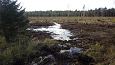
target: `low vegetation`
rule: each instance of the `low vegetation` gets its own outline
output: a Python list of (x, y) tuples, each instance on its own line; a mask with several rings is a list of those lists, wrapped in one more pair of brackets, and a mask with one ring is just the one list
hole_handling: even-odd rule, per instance
[(36, 21), (36, 23), (41, 21), (42, 19), (42, 22), (48, 21), (49, 22), (56, 22), (62, 24), (62, 28), (68, 29), (74, 34), (73, 38), (78, 38), (79, 42), (75, 41), (71, 41), (67, 42), (70, 43), (77, 47), (79, 47), (84, 48), (84, 52), (82, 52), (86, 55), (93, 57), (95, 60), (95, 65), (114, 65), (115, 58), (114, 49), (115, 51), (115, 46), (114, 42), (115, 44), (114, 38), (115, 40), (115, 33), (114, 35), (115, 29), (114, 17), (81, 17), (83, 18), (77, 17), (30, 17), (29, 19), (33, 21)]
[[(62, 23), (70, 22), (71, 24), (71, 22), (76, 23), (80, 23), (93, 24), (112, 24), (113, 23), (114, 25), (114, 21), (115, 17), (29, 17), (30, 23), (37, 23), (35, 24), (39, 23), (37, 24), (44, 23), (48, 24), (53, 22)], [(41, 25), (44, 26), (44, 24)]]
[[(19, 5), (20, 4), (16, 4), (17, 2), (18, 1), (8, 0), (0, 0), (0, 65), (34, 65), (36, 62), (39, 65), (48, 65), (49, 61), (54, 61), (48, 58), (42, 63), (38, 63), (42, 60), (40, 58), (46, 57), (49, 55), (54, 55), (55, 59), (56, 59), (57, 65), (62, 65), (66, 63), (68, 63), (71, 65), (115, 65), (115, 32), (115, 18), (113, 17), (29, 17), (29, 21), (25, 15), (25, 11), (24, 10), (20, 10)], [(55, 40), (48, 36), (50, 34), (44, 35), (46, 36), (41, 36), (41, 33), (38, 35), (30, 31), (25, 30), (30, 26), (46, 26), (53, 25), (52, 22), (56, 22), (61, 24), (63, 29), (64, 28), (69, 30), (75, 35), (71, 37), (73, 39), (68, 41)], [(71, 48), (72, 47), (78, 47), (83, 49), (83, 51), (82, 53), (78, 53), (75, 55), (77, 59), (74, 59), (72, 58), (68, 55), (69, 53), (60, 54), (60, 50), (67, 50)], [(29, 22), (30, 19), (30, 24)]]

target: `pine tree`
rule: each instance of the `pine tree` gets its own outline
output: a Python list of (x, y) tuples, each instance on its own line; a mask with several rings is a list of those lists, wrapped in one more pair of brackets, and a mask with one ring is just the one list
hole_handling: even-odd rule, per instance
[(16, 1), (12, 0), (1, 0), (0, 3), (1, 3), (0, 6), (0, 19), (1, 23), (0, 21), (0, 26), (4, 36), (5, 36), (7, 42), (11, 42), (16, 40), (18, 35), (20, 34), (24, 34), (24, 32), (26, 29), (29, 22), (29, 21), (25, 15), (25, 9), (22, 9), (20, 6), (20, 4), (17, 4), (17, 0)]

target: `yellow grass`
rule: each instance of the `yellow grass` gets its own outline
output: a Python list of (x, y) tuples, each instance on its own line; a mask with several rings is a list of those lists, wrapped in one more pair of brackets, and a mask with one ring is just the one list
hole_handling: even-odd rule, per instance
[(100, 24), (110, 24), (115, 23), (115, 17), (29, 17), (29, 18), (31, 22), (29, 23), (33, 23), (44, 22), (56, 22), (60, 23), (67, 22), (73, 22), (82, 23), (95, 24), (99, 23)]

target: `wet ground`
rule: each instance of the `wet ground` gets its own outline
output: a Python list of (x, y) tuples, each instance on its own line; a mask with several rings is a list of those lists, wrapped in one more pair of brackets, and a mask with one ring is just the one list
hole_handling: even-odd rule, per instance
[[(114, 34), (115, 30), (115, 24), (89, 24), (85, 23), (85, 24), (74, 22), (65, 22), (67, 23), (62, 23), (62, 28), (70, 30), (73, 34), (74, 36), (71, 38), (76, 38), (76, 40), (72, 41), (74, 43), (78, 45), (76, 46), (81, 46), (85, 48), (86, 47), (87, 49), (88, 45), (97, 43), (98, 42), (102, 44), (104, 44), (113, 43), (111, 44), (115, 43), (115, 39), (114, 41), (115, 37), (115, 32)], [(82, 41), (78, 44), (77, 40)]]
[[(36, 33), (44, 32), (42, 33), (46, 34), (49, 34), (49, 36), (52, 36), (50, 37), (56, 40), (60, 40), (67, 41), (71, 40), (70, 37), (73, 36), (71, 32), (72, 31), (70, 31), (66, 29), (62, 29), (61, 24), (59, 24), (55, 22), (54, 21), (54, 25), (50, 26), (45, 26), (37, 27), (36, 25), (36, 28), (32, 27), (27, 29), (32, 31)], [(44, 34), (44, 36), (45, 36), (45, 35)]]
[(63, 40), (63, 42), (69, 43), (73, 43), (71, 44), (78, 46), (76, 47), (80, 47), (87, 48), (89, 46), (87, 45), (94, 44), (97, 42), (104, 43), (104, 44), (107, 43), (114, 43), (115, 41), (114, 42), (115, 36), (114, 38), (115, 34), (115, 24), (89, 24), (85, 23), (71, 22), (67, 21), (66, 23), (62, 22), (58, 22), (61, 24), (50, 22), (51, 23), (43, 23), (43, 25), (41, 24), (32, 24), (32, 26), (30, 27), (34, 28), (33, 31), (34, 29), (33, 33), (32, 31), (33, 37), (35, 37), (40, 40), (41, 38), (41, 40), (46, 38), (59, 40)]
[[(61, 24), (61, 29), (65, 29), (70, 31), (72, 33), (72, 37), (71, 35), (70, 38), (72, 40), (64, 41), (58, 40), (62, 47), (65, 47), (65, 44), (70, 44), (70, 46), (69, 47), (64, 49), (65, 51), (65, 49), (69, 49), (73, 46), (75, 47), (82, 48), (84, 52), (85, 51), (86, 51), (86, 55), (90, 55), (92, 57), (96, 60), (96, 63), (103, 63), (103, 65), (110, 65), (108, 64), (113, 62), (114, 62), (115, 58), (114, 52), (115, 46), (114, 47), (115, 43), (115, 23), (113, 19), (115, 18), (107, 17), (102, 18), (100, 17), (89, 17), (83, 18), (71, 17), (41, 17), (43, 18), (39, 17), (37, 18), (33, 18), (37, 21), (35, 22), (40, 21), (42, 21), (42, 24), (38, 25), (40, 24), (35, 25), (35, 23), (32, 27), (34, 28), (43, 26), (45, 28), (49, 26), (52, 26), (52, 22), (56, 22), (60, 24)], [(42, 31), (38, 33), (34, 32), (32, 32), (34, 38), (40, 40), (44, 40), (45, 38), (54, 39), (50, 36), (48, 36), (52, 33), (47, 33)], [(47, 21), (47, 23), (43, 23), (45, 22)], [(84, 58), (81, 59), (84, 60)], [(113, 60), (111, 61), (109, 60)], [(48, 23), (49, 22), (51, 23)]]

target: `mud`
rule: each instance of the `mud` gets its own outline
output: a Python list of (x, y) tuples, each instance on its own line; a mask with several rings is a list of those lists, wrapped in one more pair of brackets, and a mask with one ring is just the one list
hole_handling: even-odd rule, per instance
[[(114, 41), (115, 37), (115, 32), (114, 34), (115, 30), (115, 24), (89, 24), (85, 23), (71, 22), (65, 22), (67, 23), (61, 22), (60, 24), (62, 25), (62, 29), (66, 29), (71, 31), (73, 35), (73, 36), (70, 37), (71, 40), (67, 41), (64, 41), (58, 40), (64, 43), (70, 43), (78, 47), (87, 48), (89, 48), (87, 47), (91, 44), (96, 44), (94, 43), (99, 42), (103, 44), (110, 43), (115, 43), (115, 39)], [(40, 40), (41, 39), (49, 38), (51, 39), (53, 38), (49, 35), (52, 33), (38, 32), (40, 33), (32, 32), (33, 36), (34, 37), (35, 37)], [(49, 25), (51, 26), (52, 25), (51, 23), (47, 25), (42, 24), (44, 25), (40, 24), (41, 25), (36, 24), (33, 24), (32, 27), (35, 28), (42, 26), (46, 26), (45, 27)]]
[(81, 47), (88, 48), (88, 45), (93, 44), (97, 43), (95, 42), (99, 42), (103, 44), (104, 44), (108, 43), (106, 44), (111, 43), (115, 43), (114, 38), (115, 40), (115, 32), (114, 34), (115, 30), (115, 24), (87, 24), (86, 22), (86, 24), (74, 22), (65, 22), (67, 23), (62, 23), (62, 28), (70, 30), (74, 35), (75, 36), (71, 37), (71, 38), (75, 39), (71, 41), (70, 42), (76, 45)]

